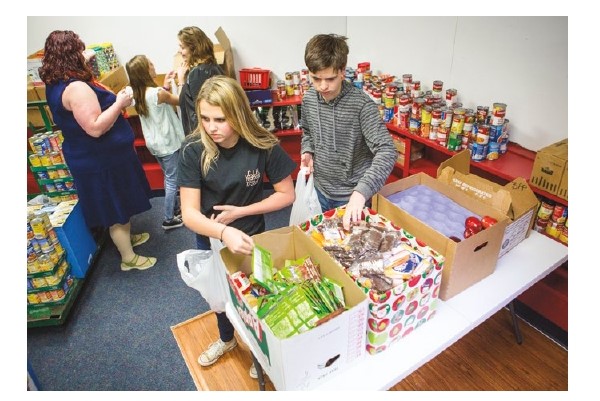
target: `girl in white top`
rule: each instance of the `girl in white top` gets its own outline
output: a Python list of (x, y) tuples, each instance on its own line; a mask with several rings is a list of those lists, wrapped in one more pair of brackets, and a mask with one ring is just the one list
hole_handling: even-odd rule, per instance
[(177, 167), (180, 147), (185, 137), (182, 124), (173, 107), (179, 105), (179, 97), (170, 91), (170, 83), (175, 74), (172, 70), (166, 75), (163, 87), (157, 87), (154, 80), (156, 73), (153, 63), (144, 55), (136, 55), (127, 63), (126, 67), (135, 100), (135, 108), (140, 118), (143, 133), (147, 149), (156, 157), (164, 173), (165, 200), (164, 205), (164, 221), (161, 226), (166, 230), (183, 226), (179, 211), (179, 202), (177, 198)]

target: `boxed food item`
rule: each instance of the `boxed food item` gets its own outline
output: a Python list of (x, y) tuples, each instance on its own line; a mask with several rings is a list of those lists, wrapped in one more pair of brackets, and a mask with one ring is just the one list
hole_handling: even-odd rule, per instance
[[(509, 220), (507, 216), (500, 211), (464, 193), (458, 189), (448, 185), (423, 173), (419, 173), (386, 185), (372, 199), (373, 209), (407, 231), (445, 257), (440, 294), (441, 300), (447, 300), (494, 272), (497, 262), (504, 232)], [(416, 186), (424, 186), (448, 198), (458, 205), (479, 216), (489, 216), (496, 220), (495, 224), (464, 239), (458, 238), (453, 238), (433, 228), (425, 222), (399, 207), (387, 198), (393, 195)], [(445, 210), (425, 210), (432, 215), (436, 212), (448, 221), (452, 220), (452, 216), (444, 216)]]
[(559, 195), (559, 190), (566, 194), (566, 188), (561, 185), (567, 185), (567, 180), (562, 182), (564, 173), (567, 169), (568, 155), (568, 138), (565, 139), (543, 148), (537, 152), (532, 171), (530, 181), (532, 185), (555, 195)]
[(84, 278), (97, 251), (98, 246), (85, 222), (81, 206), (76, 199), (59, 203), (50, 218), (59, 240), (66, 252), (72, 275), (77, 278)]
[(539, 202), (535, 194), (531, 189), (524, 178), (519, 177), (503, 186), (473, 174), (469, 174), (470, 164), (470, 152), (466, 150), (459, 153), (439, 165), (438, 172), (438, 180), (461, 190), (470, 196), (498, 209), (508, 216), (510, 220), (505, 231), (499, 256), (500, 258), (523, 240), (528, 237), (535, 221), (535, 214), (539, 206)]
[(244, 295), (234, 282), (231, 276), (240, 271), (249, 277), (252, 270), (252, 261), (250, 256), (234, 254), (225, 248), (220, 252), (228, 274), (228, 279), (233, 306), (243, 324), (245, 335), (250, 341), (252, 350), (276, 388), (280, 390), (299, 390), (310, 389), (357, 362), (365, 356), (365, 339), (368, 301), (364, 293), (327, 253), (297, 227), (285, 227), (253, 236), (255, 244), (271, 252), (272, 261), (275, 266), (283, 266), (285, 261), (310, 256), (314, 264), (318, 264), (322, 275), (334, 281), (342, 286), (347, 310), (311, 330), (282, 339), (277, 337), (248, 303)]
[(344, 213), (344, 208), (338, 208), (319, 215), (299, 226), (304, 231), (329, 253), (348, 273), (369, 297), (369, 311), (367, 323), (367, 353), (376, 354), (385, 350), (423, 324), (435, 315), (442, 278), (444, 257), (402, 228), (396, 226), (386, 218), (369, 208), (364, 209), (361, 224), (354, 226), (352, 232), (345, 232), (341, 226), (341, 219)]

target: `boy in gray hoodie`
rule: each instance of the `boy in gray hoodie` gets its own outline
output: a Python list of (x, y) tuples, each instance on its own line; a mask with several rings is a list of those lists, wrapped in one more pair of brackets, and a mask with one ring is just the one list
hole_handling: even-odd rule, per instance
[(332, 34), (319, 34), (310, 39), (305, 50), (305, 63), (313, 86), (303, 96), (301, 121), (303, 132), (301, 143), (301, 167), (308, 167), (314, 174), (314, 182), (322, 209), (324, 211), (347, 204), (343, 222), (344, 228), (349, 229), (351, 223), (359, 221), (363, 207), (370, 204), (370, 200), (383, 186), (393, 167), (397, 156), (397, 151), (375, 104), (366, 93), (345, 80), (345, 71), (349, 49), (346, 43), (347, 37)]

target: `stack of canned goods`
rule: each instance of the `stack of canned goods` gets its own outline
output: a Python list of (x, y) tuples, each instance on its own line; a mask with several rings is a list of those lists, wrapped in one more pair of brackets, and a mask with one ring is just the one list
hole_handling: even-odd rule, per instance
[(65, 164), (61, 147), (63, 140), (62, 132), (60, 130), (54, 132), (50, 131), (43, 133), (34, 134), (28, 139), (30, 148), (32, 152), (29, 156), (30, 164), (34, 167), (46, 167), (59, 165), (61, 166)]
[(563, 205), (556, 203), (544, 198), (541, 202), (536, 218), (534, 229), (539, 232), (544, 233), (549, 236), (557, 239), (561, 242), (568, 244), (568, 208)]
[(506, 113), (506, 103), (493, 103), (491, 110), (486, 106), (477, 106), (476, 110), (463, 107), (462, 103), (458, 102), (457, 89), (451, 88), (444, 90), (442, 80), (433, 80), (432, 90), (423, 91), (421, 81), (413, 79), (413, 74), (403, 74), (400, 80), (394, 80), (394, 77), (388, 74), (372, 75), (370, 62), (358, 63), (357, 70), (347, 66), (344, 78), (366, 92), (379, 108), (384, 123), (391, 123), (408, 130), (413, 134), (436, 142), (441, 146), (453, 151), (470, 150), (472, 160), (477, 161), (496, 159), (507, 150), (508, 136), (508, 121), (505, 117)]
[(65, 251), (60, 242), (46, 212), (38, 212), (28, 211), (27, 228), (27, 264), (28, 304), (35, 304), (60, 301), (64, 298), (72, 283), (72, 279), (69, 274), (69, 265), (64, 256)]
[[(32, 153), (28, 155), (30, 164), (33, 168), (35, 174), (41, 189), (49, 195), (54, 201), (59, 202), (72, 199), (76, 199), (77, 195), (71, 191), (75, 189), (71, 174), (64, 160), (61, 147), (63, 139), (61, 130), (53, 132), (49, 131), (44, 133), (36, 134), (29, 138), (29, 143)], [(39, 182), (40, 181), (52, 181), (50, 182)]]

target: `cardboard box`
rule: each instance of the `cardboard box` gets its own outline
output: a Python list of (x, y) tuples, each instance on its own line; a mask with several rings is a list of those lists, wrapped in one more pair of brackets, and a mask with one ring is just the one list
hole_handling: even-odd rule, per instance
[[(365, 344), (368, 300), (363, 292), (329, 255), (297, 227), (285, 227), (253, 236), (255, 243), (271, 252), (274, 266), (283, 266), (285, 259), (296, 259), (310, 255), (314, 263), (319, 265), (321, 274), (334, 280), (342, 285), (345, 299), (348, 310), (323, 324), (308, 331), (285, 339), (278, 339), (266, 324), (260, 320), (233, 283), (229, 280), (232, 304), (244, 324), (246, 335), (250, 340), (253, 352), (277, 390), (299, 390), (310, 389), (357, 362), (365, 356)], [(250, 256), (234, 254), (224, 247), (221, 254), (229, 275), (239, 270), (249, 276), (252, 270)]]
[(272, 104), (273, 100), (271, 90), (267, 89), (263, 90), (253, 90), (245, 91), (247, 98), (248, 96), (249, 102), (251, 107), (263, 105), (268, 105)]
[(568, 159), (568, 138), (567, 138), (541, 149), (537, 153), (532, 170), (530, 181), (532, 185), (557, 196), (562, 182), (562, 178), (566, 168)]
[[(367, 323), (367, 352), (373, 355), (384, 351), (435, 316), (442, 279), (442, 271), (444, 264), (444, 257), (427, 245), (420, 242), (411, 234), (402, 228), (397, 227), (385, 217), (366, 207), (363, 212), (366, 221), (379, 227), (383, 227), (388, 231), (398, 231), (400, 242), (409, 246), (415, 253), (431, 261), (431, 265), (422, 273), (385, 292), (381, 292), (363, 285), (360, 279), (355, 280), (358, 286), (369, 296), (369, 313)], [(300, 229), (314, 239), (323, 235), (317, 233), (321, 225), (327, 220), (333, 218), (341, 218), (344, 213), (344, 208), (337, 208), (316, 216), (306, 222), (299, 225)], [(340, 268), (344, 268), (340, 263)]]
[(115, 93), (119, 92), (122, 89), (129, 84), (128, 77), (126, 73), (125, 67), (121, 65), (121, 66), (104, 74), (100, 77), (99, 82), (108, 88)]
[(52, 223), (58, 238), (66, 253), (67, 260), (71, 267), (71, 274), (77, 278), (85, 278), (87, 271), (96, 252), (98, 247), (90, 231), (85, 222), (81, 208), (77, 200), (73, 200), (59, 203), (51, 218)]
[(499, 258), (501, 257), (530, 235), (539, 205), (537, 197), (531, 189), (524, 178), (519, 177), (503, 186), (473, 174), (469, 174), (470, 166), (470, 152), (466, 150), (455, 155), (441, 164), (438, 169), (438, 179), (446, 184), (454, 186), (469, 195), (497, 209), (509, 217), (510, 221), (506, 228), (502, 242)]
[[(459, 190), (423, 173), (419, 173), (386, 185), (372, 199), (373, 209), (407, 231), (416, 236), (417, 240), (430, 246), (445, 257), (440, 296), (441, 300), (447, 300), (494, 272), (496, 266), (504, 232), (509, 220), (507, 216), (496, 209), (478, 200), (473, 198)], [(482, 216), (487, 215), (495, 218), (499, 222), (489, 228), (459, 242), (454, 241), (390, 202), (386, 197), (417, 185), (424, 185), (446, 196), (455, 202), (476, 214)]]
[(38, 70), (42, 65), (43, 50), (39, 50), (32, 54), (27, 56), (27, 70), (28, 82), (32, 83), (35, 86), (40, 86), (44, 85), (44, 84), (39, 75), (39, 71)]
[(566, 200), (568, 200), (568, 161), (565, 162), (565, 167), (561, 181), (561, 182), (558, 189), (557, 196)]

